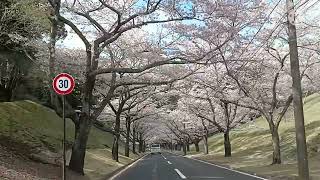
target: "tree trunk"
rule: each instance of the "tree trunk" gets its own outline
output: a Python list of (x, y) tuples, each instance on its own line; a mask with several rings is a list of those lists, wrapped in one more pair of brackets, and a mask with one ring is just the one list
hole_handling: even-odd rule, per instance
[(89, 117), (86, 113), (82, 113), (80, 117), (79, 129), (79, 133), (76, 136), (76, 138), (73, 145), (71, 159), (70, 158), (69, 168), (74, 171), (81, 174), (84, 174), (83, 170), (84, 164), (84, 160), (86, 151), (86, 147), (88, 138), (90, 131), (92, 123), (92, 122)]
[[(58, 1), (54, 1), (55, 5), (55, 7), (53, 7), (52, 12), (51, 12), (53, 16), (50, 18), (51, 22), (50, 34), (49, 49), (49, 76), (51, 80), (53, 79), (55, 75), (56, 57), (56, 46), (58, 27), (58, 16), (60, 9), (60, 0)], [(57, 108), (59, 108), (60, 107), (58, 103), (58, 98), (52, 87), (50, 89), (50, 103), (54, 108), (57, 112)]]
[(205, 135), (203, 136), (204, 146), (204, 153), (207, 154), (209, 153), (208, 146), (208, 139), (207, 135)]
[(188, 142), (186, 146), (187, 148), (188, 153), (190, 150), (190, 146)]
[(114, 137), (112, 151), (112, 159), (116, 161), (117, 162), (119, 162), (118, 155), (119, 139), (120, 135), (119, 134), (115, 134)]
[(125, 151), (125, 156), (128, 157), (129, 157), (129, 152), (130, 154), (129, 150), (130, 136), (131, 129), (130, 128), (131, 124), (131, 120), (130, 117), (126, 117), (126, 136)]
[(271, 129), (272, 138), (273, 148), (273, 157), (272, 164), (281, 164), (281, 160), (280, 145), (280, 140), (279, 136), (278, 129), (277, 127), (273, 127), (275, 128)]
[(114, 161), (119, 162), (118, 155), (119, 144), (120, 132), (120, 122), (121, 118), (120, 120), (121, 111), (118, 111), (117, 115), (116, 113), (116, 120), (115, 127), (114, 131), (115, 131), (113, 144), (112, 151), (112, 156), (113, 160), (116, 160)]
[(49, 51), (49, 72), (50, 78), (53, 78), (55, 74), (55, 63), (56, 57), (55, 59), (56, 45), (58, 29), (58, 16), (60, 9), (60, 5), (61, 1), (59, 0), (54, 0), (54, 6), (51, 10), (51, 12), (52, 16), (50, 17), (51, 23), (50, 32)]
[(184, 157), (187, 153), (186, 150), (187, 152), (186, 143), (187, 142), (183, 142), (183, 153)]
[(132, 150), (135, 155), (136, 153), (136, 129), (137, 128), (133, 127), (133, 130), (132, 135), (133, 133), (132, 142)]
[(305, 133), (304, 114), (302, 100), (301, 79), (300, 74), (298, 54), (297, 39), (296, 29), (295, 22), (295, 6), (293, 0), (287, 0), (287, 10), (288, 28), (290, 56), (290, 62), (292, 81), (293, 102), (296, 134), (297, 153), (298, 169), (299, 179), (308, 180), (309, 178), (308, 152), (307, 149), (306, 137)]
[(199, 146), (199, 142), (196, 142), (194, 143), (195, 145), (196, 152), (199, 152), (200, 150)]
[(16, 64), (14, 64), (11, 70), (10, 75), (10, 80), (9, 80), (7, 89), (8, 93), (8, 101), (12, 101), (14, 96), (14, 91), (17, 85), (17, 82), (19, 78), (18, 75), (19, 77), (19, 69)]
[(229, 132), (228, 130), (224, 132), (224, 143), (225, 153), (225, 157), (231, 157), (231, 145), (229, 136)]
[(78, 118), (78, 122), (74, 123), (75, 127), (75, 129), (74, 136), (75, 134), (74, 139), (76, 139), (80, 132), (80, 128), (79, 117), (75, 117)]
[(145, 152), (146, 148), (146, 144), (145, 141), (143, 141), (142, 152)]
[(95, 81), (95, 77), (90, 77), (88, 73), (86, 75), (86, 79), (82, 93), (82, 108), (79, 121), (79, 132), (75, 140), (74, 141), (71, 158), (69, 165), (70, 169), (78, 173), (83, 174), (84, 161), (87, 143), (88, 138), (93, 121), (93, 119), (91, 119), (90, 113), (92, 97), (92, 92), (94, 88)]
[(143, 148), (143, 142), (142, 137), (142, 133), (139, 133), (139, 153), (141, 153)]
[(174, 145), (171, 141), (170, 146), (171, 150), (170, 148), (171, 152), (174, 150)]

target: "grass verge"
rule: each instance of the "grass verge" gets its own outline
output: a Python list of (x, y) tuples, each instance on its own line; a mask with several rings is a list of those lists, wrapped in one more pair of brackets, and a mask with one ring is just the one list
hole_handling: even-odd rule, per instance
[[(283, 164), (279, 165), (270, 165), (272, 161), (272, 144), (271, 137), (266, 120), (261, 117), (252, 123), (245, 124), (231, 132), (230, 136), (232, 147), (232, 157), (228, 158), (224, 158), (224, 153), (223, 134), (218, 134), (209, 138), (209, 155), (201, 155), (196, 157), (200, 159), (232, 167), (241, 170), (262, 175), (274, 179), (295, 179), (297, 176), (296, 153), (295, 136), (295, 131), (292, 111), (289, 111), (280, 125), (279, 130), (281, 145), (281, 153)], [(304, 99), (305, 124), (308, 148), (310, 172), (312, 179), (320, 180), (320, 172), (319, 168), (320, 158), (320, 113), (319, 109), (320, 105), (320, 94), (314, 94)], [(194, 146), (191, 149), (191, 154), (196, 154), (194, 151)]]
[[(18, 101), (16, 102), (8, 102), (0, 103), (0, 146), (10, 147), (13, 150), (25, 154), (37, 153), (42, 150), (48, 150), (61, 155), (63, 132), (63, 121), (53, 110), (38, 104), (31, 101)], [(139, 156), (130, 154), (132, 157), (128, 158), (123, 156), (124, 152), (123, 143), (120, 143), (120, 162), (118, 163), (113, 161), (111, 157), (111, 150), (107, 147), (112, 147), (112, 142), (113, 138), (112, 134), (104, 132), (92, 126), (88, 141), (85, 163), (85, 170), (86, 176), (82, 177), (74, 175), (70, 172), (68, 173), (71, 175), (70, 179), (87, 179), (98, 180), (120, 167), (129, 163)], [(74, 134), (74, 125), (71, 120), (67, 119), (66, 128), (66, 136), (69, 143), (73, 142)], [(61, 171), (54, 168), (56, 173)], [(19, 171), (18, 167), (15, 171)]]

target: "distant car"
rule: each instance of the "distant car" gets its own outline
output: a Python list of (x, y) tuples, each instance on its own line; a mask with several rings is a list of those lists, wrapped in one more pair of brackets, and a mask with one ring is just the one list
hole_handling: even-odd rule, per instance
[(152, 144), (150, 148), (151, 154), (157, 154), (155, 153), (161, 154), (161, 149), (160, 144)]

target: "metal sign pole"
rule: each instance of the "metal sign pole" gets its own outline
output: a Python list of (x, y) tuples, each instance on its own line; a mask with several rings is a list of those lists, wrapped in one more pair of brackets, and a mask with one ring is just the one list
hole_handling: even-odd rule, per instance
[(63, 148), (63, 160), (62, 175), (62, 179), (65, 180), (66, 180), (66, 128), (65, 109), (65, 95), (71, 94), (74, 89), (75, 85), (75, 81), (73, 77), (69, 74), (65, 73), (60, 73), (53, 79), (52, 86), (54, 90), (57, 94), (61, 95), (62, 99), (62, 108), (63, 128), (63, 140), (62, 144)]
[(66, 180), (66, 127), (65, 112), (65, 95), (62, 95), (62, 99), (63, 111), (63, 180)]

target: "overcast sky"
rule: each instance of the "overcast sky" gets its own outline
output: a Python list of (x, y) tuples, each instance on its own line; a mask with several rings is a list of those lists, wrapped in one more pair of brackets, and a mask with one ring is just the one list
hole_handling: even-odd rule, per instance
[[(303, 3), (306, 1), (308, 1), (303, 7), (299, 8), (298, 12), (299, 18), (303, 17), (305, 23), (306, 22), (313, 24), (311, 25), (316, 25), (320, 27), (320, 21), (319, 16), (320, 18), (320, 13), (319, 8), (320, 10), (320, 4), (319, 0), (301, 0), (298, 2)], [(64, 40), (60, 40), (57, 44), (58, 46), (68, 48), (77, 48), (84, 49), (85, 47), (83, 43), (79, 37), (74, 33), (73, 32), (70, 27), (66, 26), (67, 32), (68, 30), (68, 35)], [(156, 34), (160, 27), (160, 25), (152, 24), (151, 25), (147, 25), (142, 27), (142, 29), (150, 34)]]

